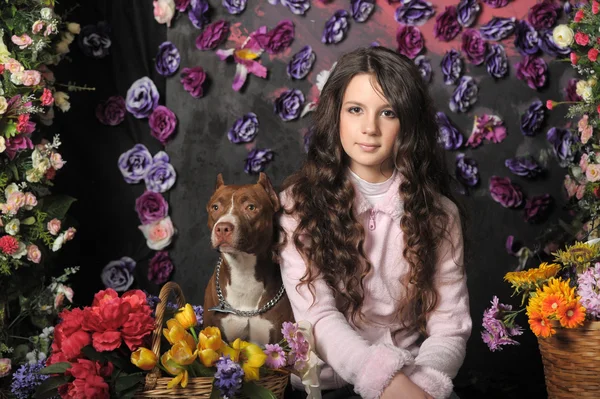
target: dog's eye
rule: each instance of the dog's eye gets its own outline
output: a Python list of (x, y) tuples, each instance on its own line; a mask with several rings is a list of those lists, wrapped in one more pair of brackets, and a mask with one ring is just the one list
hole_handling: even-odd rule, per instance
[(249, 204), (247, 208), (248, 210), (253, 211), (257, 208), (256, 207), (254, 204)]
[(215, 211), (219, 209), (219, 205), (217, 204), (213, 204), (212, 207), (213, 210)]

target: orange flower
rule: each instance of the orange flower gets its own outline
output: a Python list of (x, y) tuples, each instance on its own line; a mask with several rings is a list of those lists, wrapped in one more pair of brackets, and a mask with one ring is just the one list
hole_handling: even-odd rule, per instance
[(561, 295), (555, 294), (550, 294), (545, 296), (542, 300), (541, 305), (542, 309), (542, 313), (545, 317), (549, 317), (555, 315), (559, 308), (567, 303)]
[(534, 334), (538, 337), (546, 338), (556, 333), (556, 329), (553, 329), (548, 318), (537, 312), (532, 312), (529, 316), (529, 324), (531, 329)]
[(557, 312), (557, 315), (561, 325), (566, 328), (574, 328), (582, 325), (585, 319), (586, 313), (585, 309), (578, 300), (574, 300), (564, 304), (560, 306)]

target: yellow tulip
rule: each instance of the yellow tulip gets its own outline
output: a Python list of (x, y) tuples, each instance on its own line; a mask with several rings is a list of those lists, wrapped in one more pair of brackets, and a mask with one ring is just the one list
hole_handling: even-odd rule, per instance
[(188, 365), (192, 363), (196, 360), (198, 352), (197, 350), (192, 353), (192, 349), (184, 339), (174, 344), (169, 351), (172, 359), (179, 365)]
[(217, 361), (220, 357), (219, 353), (211, 349), (205, 349), (203, 350), (199, 350), (198, 353), (198, 358), (204, 366), (208, 367), (212, 367)]
[(186, 304), (183, 308), (180, 308), (178, 312), (175, 314), (175, 318), (181, 325), (186, 330), (193, 327), (197, 325), (197, 320), (195, 312), (190, 304)]
[(150, 350), (146, 348), (141, 347), (131, 354), (131, 362), (140, 369), (148, 371), (153, 369), (156, 366), (158, 359), (155, 353)]
[(240, 340), (238, 337), (233, 343), (231, 347), (224, 345), (222, 351), (224, 355), (229, 355), (232, 360), (240, 363), (245, 374), (244, 381), (259, 380), (259, 369), (265, 363), (267, 356), (260, 347), (254, 344)]
[(215, 351), (219, 351), (223, 345), (221, 333), (218, 327), (208, 327), (199, 332), (199, 342), (198, 349), (200, 350), (211, 349)]
[(180, 341), (186, 341), (192, 349), (196, 344), (194, 339), (183, 327), (176, 319), (171, 319), (167, 321), (167, 328), (163, 330), (163, 334), (170, 344), (174, 344)]
[(167, 389), (171, 389), (176, 386), (180, 383), (182, 388), (185, 388), (187, 385), (189, 380), (189, 376), (188, 371), (184, 369), (178, 374), (167, 384)]
[(174, 365), (174, 360), (171, 355), (170, 351), (166, 351), (161, 357), (161, 363), (162, 365), (168, 373), (174, 376), (180, 373), (181, 371), (181, 367), (178, 367), (175, 363)]

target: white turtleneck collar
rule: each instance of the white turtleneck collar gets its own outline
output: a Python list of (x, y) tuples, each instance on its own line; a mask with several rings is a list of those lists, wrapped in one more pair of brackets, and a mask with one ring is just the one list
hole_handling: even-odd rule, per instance
[(348, 167), (348, 175), (352, 180), (355, 184), (355, 186), (363, 195), (369, 202), (372, 206), (379, 202), (385, 195), (389, 189), (394, 180), (397, 171), (394, 169), (392, 176), (385, 181), (380, 183), (372, 183), (367, 181), (363, 179), (355, 173)]

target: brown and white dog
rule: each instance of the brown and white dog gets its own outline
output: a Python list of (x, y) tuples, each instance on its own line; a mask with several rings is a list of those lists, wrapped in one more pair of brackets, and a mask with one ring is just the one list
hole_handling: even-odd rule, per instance
[[(279, 266), (273, 261), (272, 253), (275, 237), (274, 215), (280, 208), (279, 200), (266, 174), (261, 172), (257, 183), (245, 185), (225, 185), (221, 173), (217, 178), (215, 191), (207, 204), (208, 226), (211, 230), (211, 242), (213, 247), (221, 252), (221, 259), (206, 288), (204, 303), (204, 326), (218, 326), (225, 340), (232, 343), (237, 337), (260, 345), (278, 342), (282, 339), (281, 326), (284, 321), (293, 321), (293, 316), (289, 301), (283, 289)], [(222, 294), (220, 299), (219, 288)]]

